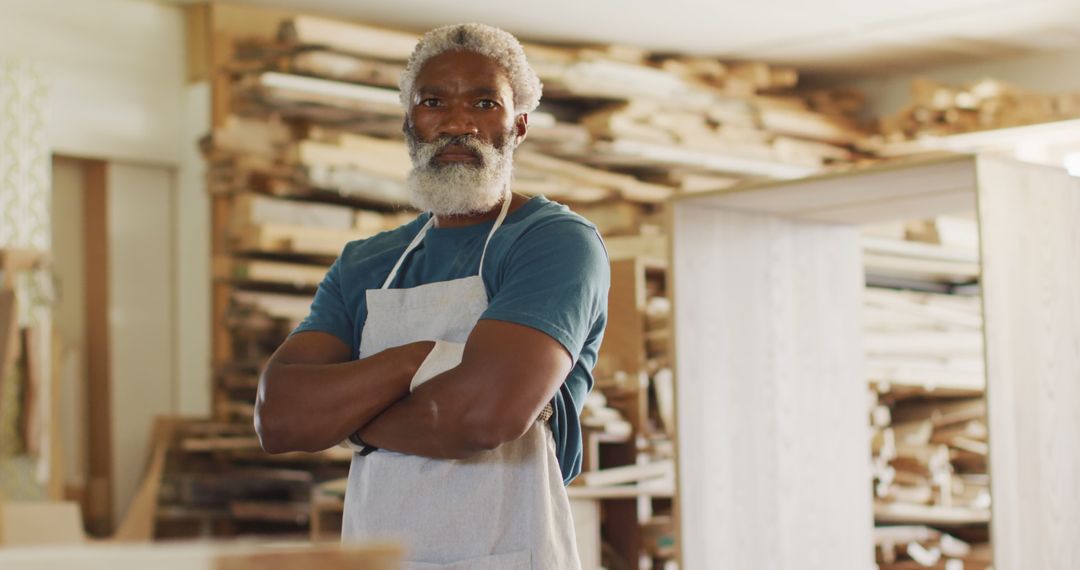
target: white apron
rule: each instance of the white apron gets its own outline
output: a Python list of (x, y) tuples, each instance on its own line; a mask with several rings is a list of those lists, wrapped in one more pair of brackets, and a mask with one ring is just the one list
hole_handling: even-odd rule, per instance
[[(549, 424), (537, 420), (523, 437), (465, 460), (437, 460), (379, 449), (365, 457), (354, 453), (349, 474), (343, 521), (342, 541), (384, 538), (403, 540), (408, 551), (405, 569), (482, 570), (576, 570), (580, 568), (570, 510)], [(363, 359), (386, 349), (418, 341), (446, 341), (459, 344), (457, 350), (440, 347), (429, 358), (450, 354), (453, 361), (437, 365), (443, 371), (460, 363), (460, 348), (489, 304), (481, 275), (488, 242), (505, 219), (511, 199), (508, 193), (499, 216), (486, 239), (478, 275), (404, 289), (388, 288), (408, 255), (419, 245), (436, 217), (425, 225), (394, 266), (381, 289), (366, 291), (367, 316), (358, 353)], [(432, 368), (427, 360), (422, 368)]]

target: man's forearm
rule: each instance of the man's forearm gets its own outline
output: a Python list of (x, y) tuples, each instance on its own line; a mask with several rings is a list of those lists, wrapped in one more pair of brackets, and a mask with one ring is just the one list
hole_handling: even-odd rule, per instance
[(507, 438), (492, 428), (491, 410), (485, 410), (471, 392), (466, 372), (459, 367), (439, 375), (419, 387), (416, 391), (389, 407), (359, 431), (364, 442), (379, 448), (408, 454), (441, 459), (463, 459), (485, 450), (495, 448)]
[(416, 343), (382, 352), (360, 360), (331, 364), (295, 364), (280, 362), (269, 365), (261, 377), (256, 405), (256, 427), (264, 448), (271, 453), (291, 451), (318, 451), (335, 445), (407, 394), (410, 380), (429, 350), (432, 343)]

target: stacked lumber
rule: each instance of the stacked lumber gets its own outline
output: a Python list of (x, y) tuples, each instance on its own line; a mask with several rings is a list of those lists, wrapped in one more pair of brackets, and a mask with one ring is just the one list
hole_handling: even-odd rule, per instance
[(906, 397), (927, 396), (973, 397), (981, 395), (985, 387), (982, 351), (982, 322), (978, 297), (901, 291), (868, 287), (865, 293), (864, 314), (868, 378), (871, 384), (879, 393)]
[(880, 129), (885, 142), (897, 142), (925, 136), (940, 136), (1080, 118), (1080, 93), (1046, 94), (1032, 92), (998, 80), (988, 78), (960, 86), (950, 85), (923, 78), (916, 78), (912, 84), (912, 101), (895, 115), (880, 120)]
[(908, 286), (921, 282), (924, 289), (929, 284), (938, 284), (937, 290), (947, 291), (956, 286), (977, 283), (980, 273), (978, 227), (973, 215), (965, 216), (941, 216), (931, 219), (881, 224), (863, 228), (863, 258), (869, 282), (876, 284), (881, 281), (897, 280), (906, 281)]
[(916, 525), (912, 526), (895, 526), (879, 527), (875, 529), (876, 561), (880, 570), (912, 570), (930, 568), (945, 570), (985, 570), (991, 568), (991, 555), (988, 545), (974, 545), (948, 534), (928, 527)]
[(156, 513), (158, 538), (198, 535), (211, 535), (292, 533), (308, 525), (310, 510), (310, 488), (321, 481), (343, 477), (347, 472), (350, 454), (334, 449), (315, 454), (285, 454), (267, 457), (262, 451), (251, 423), (212, 421), (181, 421), (172, 436), (159, 492)]
[[(544, 103), (530, 118), (530, 134), (518, 159), (517, 189), (579, 204), (617, 197), (639, 203), (658, 203), (676, 191), (721, 187), (749, 177), (800, 177), (830, 164), (858, 158), (852, 146), (866, 135), (853, 120), (862, 99), (848, 91), (798, 93), (796, 72), (759, 63), (724, 63), (710, 58), (661, 56), (622, 46), (577, 48), (526, 44), (527, 53), (545, 85)], [(334, 153), (330, 147), (298, 159), (307, 167), (313, 186), (331, 188), (400, 183), (409, 166), (399, 143), (396, 158), (381, 163), (379, 156), (392, 156), (394, 147), (384, 143), (400, 141), (402, 112), (394, 86), (416, 36), (412, 34), (310, 17), (297, 17), (283, 22), (279, 37), (260, 44), (249, 38), (232, 69), (235, 74), (234, 107), (248, 114), (299, 119), (329, 130), (367, 136), (367, 141), (333, 141), (339, 150), (388, 148), (387, 153), (373, 151), (366, 164), (351, 164), (347, 174), (331, 175), (344, 166), (339, 159), (362, 160), (367, 153)], [(364, 42), (377, 37), (386, 45), (368, 46)]]
[[(866, 288), (864, 314), (870, 417), (872, 429), (872, 463), (875, 521), (880, 525), (916, 525), (912, 527), (878, 527), (880, 568), (984, 568), (987, 564), (985, 528), (990, 518), (990, 504), (985, 387), (982, 351), (982, 325), (979, 298), (875, 288)], [(946, 529), (971, 535), (977, 543), (971, 545), (945, 533)]]
[(605, 397), (601, 391), (594, 391), (587, 395), (580, 418), (581, 426), (585, 435), (585, 439), (591, 439), (594, 434), (606, 436), (612, 440), (625, 441), (632, 435), (634, 428), (625, 418), (620, 411), (609, 406)]

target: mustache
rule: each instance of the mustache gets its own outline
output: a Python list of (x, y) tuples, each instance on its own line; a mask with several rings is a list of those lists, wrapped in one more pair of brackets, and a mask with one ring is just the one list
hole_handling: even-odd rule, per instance
[(410, 156), (415, 168), (441, 169), (447, 166), (470, 166), (468, 165), (444, 165), (435, 161), (435, 157), (450, 146), (455, 145), (470, 152), (477, 159), (478, 165), (473, 167), (487, 168), (492, 162), (497, 162), (499, 158), (511, 140), (512, 127), (495, 140), (491, 142), (484, 141), (475, 134), (469, 133), (454, 135), (443, 134), (430, 141), (423, 141), (410, 120), (406, 118), (402, 125), (402, 129)]
[(461, 147), (473, 155), (482, 164), (486, 163), (485, 156), (485, 151), (490, 152), (497, 149), (495, 145), (481, 141), (473, 135), (466, 134), (464, 135), (444, 135), (428, 143), (421, 143), (421, 148), (425, 151), (424, 154), (430, 155), (429, 164), (439, 154), (449, 147), (454, 146)]

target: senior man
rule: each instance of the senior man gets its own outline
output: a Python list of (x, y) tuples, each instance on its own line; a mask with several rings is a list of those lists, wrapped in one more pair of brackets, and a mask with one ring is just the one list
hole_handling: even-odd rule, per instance
[(400, 228), (347, 244), (320, 285), (308, 316), (270, 359), (261, 379), (256, 407), (256, 428), (267, 452), (317, 451), (349, 439), (355, 448), (345, 500), (343, 539), (396, 538), (406, 542), (410, 568), (499, 569), (573, 569), (579, 566), (565, 485), (580, 472), (582, 443), (578, 415), (593, 382), (591, 374), (605, 325), (609, 272), (607, 255), (594, 225), (544, 197), (529, 198), (511, 193), (513, 152), (527, 135), (528, 115), (538, 105), (542, 86), (515, 37), (501, 30), (477, 23), (437, 28), (422, 37), (399, 79), (406, 117), (403, 129), (413, 165), (408, 182), (414, 204), (425, 213)]

